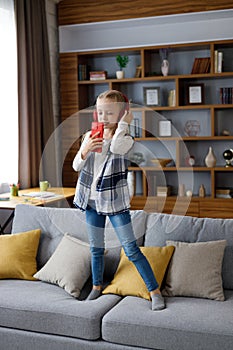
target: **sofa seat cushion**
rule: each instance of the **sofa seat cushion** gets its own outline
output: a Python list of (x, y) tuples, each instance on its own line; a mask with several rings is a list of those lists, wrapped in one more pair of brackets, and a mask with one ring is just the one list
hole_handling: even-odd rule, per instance
[(0, 326), (5, 327), (50, 334), (68, 336), (91, 340), (95, 340), (99, 338), (101, 334), (101, 322), (103, 315), (111, 309), (120, 299), (120, 297), (113, 295), (102, 296), (94, 301), (81, 301), (74, 298), (58, 286), (38, 281), (6, 280), (0, 280), (0, 289), (1, 293), (0, 304)]
[(164, 311), (151, 311), (151, 302), (141, 298), (129, 296), (125, 298), (104, 316), (102, 326), (102, 336), (104, 340), (111, 342), (128, 345), (156, 349), (173, 350), (195, 350), (199, 349), (212, 350), (227, 350), (232, 348), (233, 338), (233, 291), (229, 290), (225, 292), (226, 301), (222, 302), (204, 299), (184, 297), (169, 297), (165, 298), (167, 307)]

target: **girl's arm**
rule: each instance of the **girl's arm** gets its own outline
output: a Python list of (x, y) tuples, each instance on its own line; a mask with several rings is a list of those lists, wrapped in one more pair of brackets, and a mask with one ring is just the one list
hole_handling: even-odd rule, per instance
[(97, 148), (103, 145), (103, 139), (98, 136), (100, 132), (99, 131), (92, 135), (91, 137), (91, 131), (90, 131), (86, 133), (86, 134), (80, 148), (73, 161), (73, 169), (76, 171), (80, 171), (83, 167), (87, 158), (89, 157), (90, 153), (91, 152), (95, 150)]
[(73, 162), (72, 166), (75, 171), (80, 171), (83, 167), (85, 163), (87, 158), (84, 159), (82, 154), (83, 152), (83, 150), (85, 150), (89, 140), (90, 136), (90, 132), (87, 132), (85, 135), (85, 136), (80, 148), (77, 153), (73, 161)]
[(129, 134), (129, 124), (130, 124), (133, 117), (132, 113), (126, 111), (124, 115), (118, 124), (117, 128), (113, 136), (110, 148), (110, 151), (113, 153), (123, 155), (127, 153), (130, 150), (134, 143), (134, 139)]

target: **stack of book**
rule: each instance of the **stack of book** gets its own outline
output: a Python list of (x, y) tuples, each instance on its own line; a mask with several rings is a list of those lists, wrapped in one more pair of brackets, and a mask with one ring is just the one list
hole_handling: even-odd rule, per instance
[(171, 187), (169, 186), (157, 186), (157, 196), (165, 197), (170, 195), (171, 193)]
[(105, 71), (91, 71), (90, 74), (90, 80), (103, 80), (107, 79), (107, 72)]
[(202, 58), (195, 58), (192, 69), (191, 74), (196, 74), (209, 73), (210, 71), (210, 57), (206, 57)]
[(233, 188), (217, 188), (216, 191), (216, 198), (233, 198)]
[(214, 72), (217, 73), (222, 73), (223, 59), (223, 52), (221, 52), (217, 50), (215, 50), (214, 53)]
[(233, 87), (222, 87), (224, 88), (220, 88), (220, 103), (223, 104), (233, 104)]

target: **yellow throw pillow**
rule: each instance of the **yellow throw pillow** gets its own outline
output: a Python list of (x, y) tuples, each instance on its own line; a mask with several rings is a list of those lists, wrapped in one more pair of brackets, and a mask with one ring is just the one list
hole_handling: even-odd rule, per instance
[(41, 231), (39, 228), (34, 230), (25, 232), (17, 234), (13, 234), (3, 235), (0, 236), (0, 279), (16, 279), (37, 280), (32, 276), (36, 273), (37, 269), (36, 257), (38, 248)]
[[(123, 296), (127, 296), (128, 295), (141, 297), (150, 300), (150, 294), (148, 291), (144, 282), (133, 263), (129, 261), (122, 248), (120, 261), (116, 272), (114, 278), (110, 284), (104, 289), (103, 294), (115, 294)], [(166, 270), (175, 248), (172, 246), (168, 246), (166, 247), (140, 247), (141, 251), (145, 255), (149, 262), (153, 271), (159, 286), (161, 286)]]

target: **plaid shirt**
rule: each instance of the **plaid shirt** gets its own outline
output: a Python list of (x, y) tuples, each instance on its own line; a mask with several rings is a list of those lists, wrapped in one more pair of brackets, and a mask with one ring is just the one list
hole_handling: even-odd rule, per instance
[[(127, 180), (128, 168), (129, 163), (126, 155), (114, 154), (108, 151), (103, 167), (103, 170), (97, 182), (96, 191), (97, 191), (96, 200), (96, 209), (98, 213), (106, 215), (111, 215), (128, 210), (130, 207), (130, 198)], [(86, 209), (90, 195), (92, 180), (93, 182), (94, 157), (94, 153), (92, 152), (86, 162), (80, 173), (77, 185), (74, 201), (75, 206), (82, 210)]]

